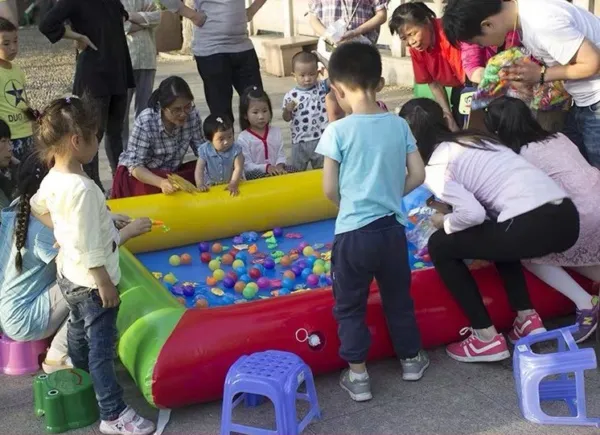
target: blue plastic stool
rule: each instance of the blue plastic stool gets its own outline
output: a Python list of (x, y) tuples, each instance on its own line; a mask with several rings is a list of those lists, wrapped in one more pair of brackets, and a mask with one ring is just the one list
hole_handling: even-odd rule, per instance
[[(544, 424), (596, 426), (600, 428), (600, 418), (588, 418), (586, 414), (586, 404), (584, 370), (595, 369), (597, 365), (594, 349), (579, 349), (573, 338), (572, 333), (578, 331), (578, 325), (524, 337), (516, 343), (513, 356), (514, 377), (520, 408), (525, 418), (531, 422)], [(563, 401), (567, 404), (571, 416), (549, 416), (541, 408), (541, 401)], [(536, 343), (554, 340), (558, 341), (558, 352), (547, 354), (539, 354), (532, 351), (531, 346)], [(543, 379), (549, 376), (557, 375), (558, 379)], [(575, 377), (568, 378), (573, 372)]]
[[(229, 369), (225, 382), (223, 400), (221, 428), (220, 435), (228, 435), (232, 432), (254, 435), (296, 435), (302, 432), (312, 420), (320, 418), (320, 411), (313, 377), (310, 369), (301, 358), (291, 353), (271, 350), (241, 357)], [(237, 424), (232, 422), (232, 411), (249, 395), (256, 395), (268, 397), (273, 403), (275, 411), (276, 425), (275, 431)], [(302, 421), (298, 424), (296, 410), (296, 402), (299, 399), (310, 402), (310, 409)], [(306, 386), (306, 393), (298, 393), (298, 388), (304, 382)]]

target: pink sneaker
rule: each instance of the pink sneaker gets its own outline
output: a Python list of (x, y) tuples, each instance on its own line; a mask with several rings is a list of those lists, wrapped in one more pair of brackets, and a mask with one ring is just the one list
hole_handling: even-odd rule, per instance
[(518, 321), (516, 317), (513, 323), (513, 329), (508, 333), (508, 337), (511, 343), (514, 344), (520, 339), (529, 335), (541, 333), (546, 331), (541, 319), (538, 314), (534, 312), (534, 313), (527, 316), (523, 322)]
[(461, 335), (465, 335), (470, 332), (470, 336), (461, 342), (453, 343), (447, 346), (446, 351), (449, 356), (454, 359), (461, 362), (491, 362), (500, 361), (511, 357), (506, 341), (502, 335), (498, 334), (490, 341), (484, 341), (477, 337), (471, 328), (463, 328), (460, 332)]

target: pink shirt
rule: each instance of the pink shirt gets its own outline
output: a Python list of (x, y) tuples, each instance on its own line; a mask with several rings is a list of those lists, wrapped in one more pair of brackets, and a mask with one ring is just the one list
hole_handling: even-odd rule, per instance
[(564, 199), (568, 195), (549, 177), (522, 157), (503, 146), (489, 145), (491, 150), (485, 150), (466, 147), (456, 143), (444, 142), (439, 145), (431, 157), (426, 169), (426, 177), (425, 184), (433, 194), (453, 207), (453, 212), (445, 216), (444, 229), (449, 234), (482, 224), (488, 215), (501, 223), (551, 202)]
[[(489, 59), (498, 53), (498, 47), (482, 47), (476, 44), (461, 42), (460, 45), (462, 65), (465, 72), (469, 77), (477, 68), (486, 66)], [(511, 32), (506, 35), (504, 50), (521, 45), (521, 43), (518, 32)]]

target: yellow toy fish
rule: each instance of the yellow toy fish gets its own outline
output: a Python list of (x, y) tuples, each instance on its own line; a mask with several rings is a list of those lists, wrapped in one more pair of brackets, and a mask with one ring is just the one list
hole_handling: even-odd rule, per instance
[(262, 233), (262, 238), (269, 238), (274, 236), (274, 235), (273, 231), (268, 231), (263, 234)]

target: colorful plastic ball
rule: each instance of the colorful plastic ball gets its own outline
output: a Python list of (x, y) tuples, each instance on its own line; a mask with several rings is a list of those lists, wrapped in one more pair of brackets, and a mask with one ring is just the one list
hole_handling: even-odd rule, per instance
[(307, 257), (312, 255), (314, 254), (314, 250), (311, 246), (307, 246), (302, 249), (302, 251), (303, 255)]
[(315, 260), (314, 265), (319, 265), (325, 267), (325, 261), (319, 258)]
[(239, 276), (243, 275), (247, 273), (247, 268), (243, 266), (239, 267), (237, 267), (234, 269), (236, 274)]
[(202, 242), (198, 244), (198, 248), (201, 253), (204, 253), (209, 251), (210, 249), (210, 247), (209, 243), (206, 242)]
[(234, 282), (235, 283), (238, 279), (238, 274), (236, 272), (232, 271), (228, 271), (226, 275), (227, 277), (231, 278)]
[(303, 249), (307, 247), (310, 245), (306, 242), (301, 242), (298, 247), (299, 250), (301, 251), (305, 250)]
[(235, 257), (239, 251), (239, 250), (235, 248), (231, 248), (228, 253), (234, 258), (235, 258)]
[(329, 286), (331, 286), (333, 282), (331, 277), (330, 276), (326, 276), (325, 279), (326, 284)]
[(247, 299), (252, 299), (256, 294), (258, 290), (258, 288), (251, 287), (249, 283), (243, 290), (242, 295)]
[(422, 260), (427, 263), (431, 263), (431, 258), (429, 254), (426, 254), (422, 256)]
[(308, 266), (306, 260), (302, 259), (303, 260), (299, 260), (296, 265), (300, 268), (303, 269), (304, 269)]
[(246, 286), (246, 282), (242, 281), (237, 281), (234, 286), (234, 289), (236, 293), (242, 293), (244, 289)]
[(221, 269), (217, 269), (213, 271), (213, 277), (218, 281), (220, 281), (224, 279), (225, 277), (225, 272)]
[(190, 285), (184, 285), (183, 287), (182, 285), (183, 291), (183, 295), (189, 297), (193, 296), (195, 291), (194, 286)]
[(287, 288), (283, 288), (279, 290), (278, 295), (280, 296), (289, 295), (291, 293), (291, 289)]
[(249, 283), (253, 280), (246, 274), (242, 274), (239, 279), (244, 282), (247, 283)]
[(208, 265), (208, 266), (211, 271), (214, 271), (221, 268), (221, 262), (218, 260), (211, 260)]
[(219, 243), (214, 243), (211, 248), (211, 249), (213, 253), (218, 254), (222, 252), (223, 250), (223, 246)]
[(235, 269), (240, 267), (244, 267), (245, 266), (244, 261), (238, 259), (234, 261), (233, 260), (232, 267)]
[(186, 253), (185, 253), (180, 256), (180, 258), (181, 264), (186, 265), (188, 265), (192, 264), (192, 258), (190, 254)]
[(306, 280), (312, 273), (312, 271), (311, 269), (307, 267), (308, 268), (303, 269), (301, 275), (302, 279)]
[(224, 254), (221, 258), (222, 263), (226, 265), (230, 265), (233, 263), (234, 259), (234, 258), (232, 255), (228, 254)]
[(174, 284), (178, 281), (174, 274), (172, 273), (168, 273), (163, 277), (163, 281), (168, 284)]
[(331, 268), (331, 262), (329, 261), (328, 260), (325, 264), (325, 270), (327, 273), (330, 272)]
[(312, 287), (317, 286), (319, 282), (319, 278), (317, 275), (313, 274), (312, 274), (308, 276), (306, 280), (307, 284), (308, 285)]
[(169, 259), (169, 264), (172, 266), (176, 267), (180, 265), (181, 264), (181, 260), (179, 256), (177, 255), (171, 255)]
[(253, 267), (253, 268), (250, 269), (248, 273), (251, 278), (255, 280), (256, 280), (261, 277), (262, 274), (258, 268)]
[(325, 269), (323, 265), (319, 264), (315, 264), (313, 267), (313, 273), (316, 275), (320, 275), (324, 273), (325, 271)]
[(265, 277), (262, 277), (257, 280), (257, 284), (259, 288), (260, 289), (265, 290), (270, 288), (270, 281), (269, 279)]
[(289, 278), (293, 280), (296, 278), (296, 274), (291, 270), (288, 270), (283, 273), (283, 275), (284, 277)]
[(265, 272), (265, 267), (261, 264), (255, 264), (253, 267), (257, 269), (262, 273), (260, 274), (264, 274)]
[(276, 227), (272, 230), (274, 237), (278, 238), (283, 236), (283, 229), (279, 227)]
[(297, 277), (301, 275), (303, 269), (300, 266), (296, 265), (292, 267), (291, 270), (294, 274)]
[(307, 267), (312, 267), (318, 258), (313, 255), (306, 257), (307, 265)]
[(284, 277), (281, 283), (282, 287), (288, 289), (293, 289), (295, 285), (295, 281), (294, 280), (289, 278), (290, 277)]
[(183, 287), (179, 285), (173, 285), (170, 290), (172, 294), (173, 294), (177, 296), (182, 296), (183, 294)]
[(211, 254), (207, 252), (203, 252), (200, 256), (201, 262), (207, 264), (212, 260)]
[(241, 251), (237, 253), (235, 257), (236, 259), (241, 260), (244, 262), (247, 261), (248, 257), (248, 253), (244, 251)]
[(205, 298), (201, 297), (203, 298), (198, 298), (195, 303), (195, 307), (198, 308), (207, 308), (209, 307), (209, 303), (208, 302)]
[(217, 281), (215, 277), (210, 276), (206, 278), (206, 284), (211, 287), (217, 285)]
[(264, 265), (265, 269), (270, 270), (274, 269), (276, 265), (273, 259), (269, 258), (266, 258), (263, 263), (263, 267)]
[(226, 276), (223, 280), (223, 286), (226, 288), (230, 289), (234, 287), (236, 281), (232, 278), (230, 276)]
[(291, 260), (289, 256), (285, 255), (280, 258), (280, 264), (285, 267), (286, 267), (290, 266), (292, 261)]

